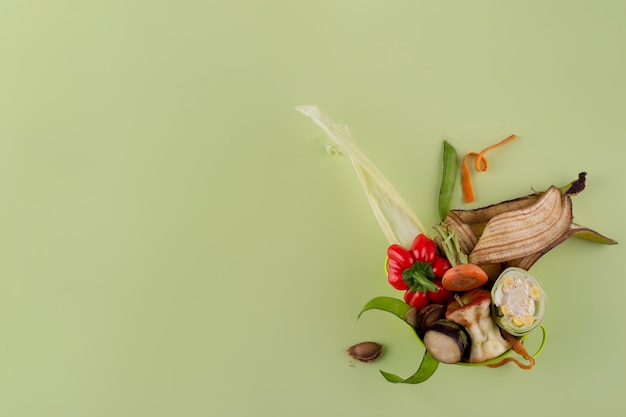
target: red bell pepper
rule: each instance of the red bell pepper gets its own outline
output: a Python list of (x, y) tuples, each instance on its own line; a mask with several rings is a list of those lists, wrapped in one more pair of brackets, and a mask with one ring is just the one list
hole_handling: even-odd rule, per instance
[(391, 244), (387, 250), (388, 262), (387, 267), (389, 283), (396, 289), (405, 291), (405, 301), (414, 307), (428, 301), (427, 292), (433, 294), (433, 302), (441, 303), (446, 294), (439, 292), (440, 287), (432, 281), (436, 278), (440, 278), (446, 270), (450, 268), (450, 264), (447, 259), (438, 255), (435, 242), (421, 233), (414, 240), (409, 251), (398, 244)]

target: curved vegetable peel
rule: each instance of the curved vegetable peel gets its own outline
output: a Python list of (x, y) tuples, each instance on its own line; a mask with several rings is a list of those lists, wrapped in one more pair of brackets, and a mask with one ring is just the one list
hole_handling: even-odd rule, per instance
[(395, 189), (377, 168), (363, 153), (351, 139), (347, 126), (336, 123), (316, 106), (312, 105), (304, 105), (294, 108), (299, 112), (311, 118), (328, 136), (344, 155), (350, 159), (356, 171), (367, 196), (369, 203), (382, 230), (389, 243), (397, 243), (405, 247), (409, 247), (416, 236), (421, 233), (427, 234), (426, 229)]
[(405, 379), (393, 374), (380, 370), (379, 371), (387, 381), (394, 383), (417, 384), (425, 381), (431, 377), (437, 370), (439, 363), (427, 350), (425, 352), (419, 367), (413, 375)]
[[(554, 195), (552, 203), (559, 203), (554, 198), (557, 194), (552, 186), (544, 192), (540, 192), (476, 209), (466, 210), (451, 210), (444, 220), (454, 231), (457, 236), (461, 247), (463, 251), (470, 254), (470, 260), (481, 265), (500, 265), (504, 268), (514, 266), (527, 270), (545, 254), (572, 236), (592, 241), (597, 243), (610, 245), (617, 244), (616, 240), (601, 234), (592, 229), (575, 224), (568, 219), (571, 214), (571, 195), (575, 195), (584, 189), (586, 173), (579, 173), (579, 178), (558, 189), (561, 195), (560, 214), (558, 204), (552, 208), (557, 211), (551, 220), (548, 212), (544, 218), (546, 231), (539, 233), (533, 234), (535, 246), (512, 250), (512, 244), (521, 239), (530, 232), (527, 227), (514, 227), (513, 223), (504, 225), (510, 229), (511, 235), (505, 239), (499, 236), (495, 239), (500, 248), (500, 254), (490, 254), (491, 259), (485, 258), (476, 253), (472, 253), (479, 244), (479, 240), (483, 239), (481, 245), (485, 243), (483, 237), (487, 232), (487, 225), (494, 221), (501, 221), (508, 216), (515, 217), (515, 213), (529, 215), (533, 211), (529, 209), (549, 192)], [(560, 227), (561, 234), (555, 233), (552, 222), (557, 219), (557, 223)], [(529, 223), (539, 223), (541, 219), (528, 219)], [(495, 255), (500, 256), (499, 260), (494, 259)], [(519, 221), (523, 223), (523, 217), (520, 216)], [(563, 227), (569, 221), (569, 227)]]
[[(543, 324), (539, 326), (542, 330), (542, 338), (540, 346), (534, 355), (529, 355), (522, 343), (526, 339), (527, 335), (523, 336), (518, 339), (503, 331), (503, 336), (510, 342), (512, 346), (512, 350), (527, 359), (531, 363), (530, 367), (513, 358), (505, 357), (512, 352), (509, 350), (498, 357), (483, 363), (473, 363), (459, 362), (458, 365), (467, 366), (486, 366), (494, 368), (501, 366), (509, 362), (514, 362), (523, 369), (530, 369), (534, 363), (534, 359), (539, 356), (545, 344), (546, 338), (546, 329)], [(401, 300), (390, 297), (381, 296), (374, 298), (365, 304), (358, 316), (358, 319), (365, 311), (374, 310), (379, 310), (387, 312), (399, 318), (411, 328), (417, 339), (423, 346), (423, 342), (419, 337), (413, 327), (406, 321), (405, 317), (410, 308), (410, 306)], [(394, 383), (417, 384), (425, 381), (431, 377), (437, 370), (439, 362), (426, 350), (419, 367), (415, 373), (407, 378), (403, 378), (394, 374), (381, 370), (379, 370), (382, 376), (388, 381)], [(509, 337), (515, 340), (508, 340)]]
[[(420, 366), (414, 374), (406, 379), (379, 369), (382, 376), (388, 381), (394, 383), (398, 383), (415, 384), (423, 382), (430, 378), (434, 374), (437, 369), (439, 362), (435, 359), (425, 350)], [(362, 309), (358, 316), (359, 317), (366, 311), (375, 309), (390, 313), (399, 318), (412, 329), (417, 339), (423, 344), (422, 340), (418, 337), (413, 328), (407, 323), (405, 318), (406, 314), (411, 307), (401, 300), (390, 297), (380, 296), (369, 301)]]
[(382, 296), (374, 298), (367, 303), (362, 309), (357, 317), (357, 321), (365, 311), (372, 310), (374, 309), (384, 311), (392, 314), (406, 322), (405, 317), (410, 308), (410, 306), (405, 302), (395, 298)]
[(503, 262), (527, 256), (540, 251), (547, 247), (566, 232), (570, 227), (573, 218), (571, 200), (569, 196), (561, 194), (557, 187), (550, 187), (539, 199), (527, 207), (498, 214), (490, 219), (478, 241), (469, 256), (470, 262), (480, 264)]
[(568, 237), (572, 236), (583, 239), (592, 241), (598, 243), (612, 245), (619, 243), (617, 241), (609, 237), (603, 235), (592, 229), (572, 223), (569, 233)]
[(518, 339), (507, 332), (501, 329), (502, 336), (511, 344), (513, 350), (518, 354), (526, 359), (530, 363), (525, 364), (512, 357), (507, 357), (496, 363), (487, 364), (486, 366), (493, 368), (499, 367), (509, 362), (513, 362), (520, 368), (526, 370), (532, 369), (535, 363), (535, 359), (541, 352), (545, 344), (546, 336), (546, 326), (540, 325), (542, 332), (542, 341), (537, 351), (534, 355), (530, 355), (523, 345), (522, 342), (523, 339)]
[(473, 202), (475, 198), (474, 199), (473, 187), (472, 187), (469, 169), (467, 165), (467, 161), (469, 157), (475, 157), (474, 163), (474, 167), (477, 172), (483, 172), (487, 170), (488, 166), (488, 162), (485, 156), (486, 153), (495, 148), (503, 145), (517, 138), (517, 135), (511, 135), (503, 140), (482, 150), (480, 153), (472, 152), (465, 155), (462, 161), (462, 184), (464, 201), (468, 203)]

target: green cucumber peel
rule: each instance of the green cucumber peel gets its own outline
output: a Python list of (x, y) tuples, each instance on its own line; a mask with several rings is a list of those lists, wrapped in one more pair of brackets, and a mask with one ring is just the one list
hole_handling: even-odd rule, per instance
[[(378, 370), (381, 374), (388, 382), (404, 384), (419, 384), (429, 379), (438, 370), (439, 362), (426, 350), (419, 367), (414, 374), (407, 378), (403, 378), (392, 373), (387, 372), (383, 370)], [(404, 322), (412, 329), (418, 340), (423, 346), (423, 341), (418, 337), (413, 328), (406, 321), (405, 316), (411, 307), (403, 301), (392, 297), (381, 296), (373, 299), (367, 302), (357, 317), (359, 318), (365, 312), (371, 310), (378, 310), (387, 312), (399, 318)], [(512, 349), (509, 349), (501, 355), (497, 357), (481, 363), (458, 362), (457, 365), (464, 366), (485, 366), (496, 363), (500, 361), (512, 353)], [(539, 327), (542, 331), (542, 337), (540, 345), (535, 353), (531, 356), (536, 359), (541, 353), (545, 345), (547, 337), (547, 329), (542, 323)], [(521, 336), (520, 341), (523, 342), (529, 335)]]
[(406, 322), (405, 316), (411, 307), (403, 301), (395, 298), (391, 297), (380, 296), (373, 299), (366, 303), (359, 314), (357, 319), (366, 311), (376, 309), (374, 310), (378, 310), (385, 311), (394, 315)]
[[(378, 370), (386, 380), (392, 383), (417, 384), (425, 381), (431, 377), (438, 368), (439, 362), (426, 350), (419, 367), (415, 373), (406, 379), (391, 373), (382, 370)], [(419, 341), (423, 344), (421, 340), (417, 335), (414, 330), (406, 321), (405, 316), (411, 307), (403, 301), (395, 298), (390, 297), (380, 296), (369, 301), (362, 309), (358, 316), (359, 318), (365, 311), (374, 310), (378, 310), (387, 312), (399, 318), (411, 328)]]
[(417, 371), (411, 376), (405, 379), (393, 374), (380, 370), (380, 372), (385, 379), (391, 383), (414, 384), (422, 383), (430, 378), (434, 374), (438, 367), (439, 363), (428, 351), (425, 351), (421, 364)]

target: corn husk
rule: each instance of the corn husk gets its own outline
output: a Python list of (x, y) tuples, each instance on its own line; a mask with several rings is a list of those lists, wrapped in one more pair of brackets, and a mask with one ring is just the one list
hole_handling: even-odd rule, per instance
[(325, 132), (339, 152), (349, 158), (355, 169), (365, 192), (372, 210), (385, 236), (390, 244), (397, 243), (405, 247), (409, 247), (416, 236), (421, 233), (427, 234), (426, 229), (392, 185), (351, 139), (348, 127), (337, 123), (315, 105), (303, 105), (295, 108), (299, 112), (311, 118)]

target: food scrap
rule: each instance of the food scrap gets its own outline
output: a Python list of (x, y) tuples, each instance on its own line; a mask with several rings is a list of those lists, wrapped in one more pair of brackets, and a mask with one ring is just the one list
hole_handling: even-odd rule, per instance
[(547, 298), (541, 283), (528, 272), (520, 268), (511, 267), (503, 271), (490, 292), (493, 300), (493, 315), (499, 327), (516, 336), (521, 336), (528, 333), (537, 327), (542, 321), (546, 311)]
[(480, 153), (470, 152), (465, 155), (462, 162), (462, 184), (464, 201), (468, 203), (474, 201), (475, 199), (468, 166), (467, 161), (469, 157), (475, 157), (474, 165), (476, 172), (483, 172), (487, 170), (488, 164), (485, 154), (495, 148), (503, 145), (517, 138), (517, 135), (511, 135), (500, 142), (483, 149)]
[(482, 286), (488, 281), (488, 275), (480, 266), (474, 263), (470, 263), (468, 257), (462, 251), (455, 234), (448, 231), (444, 222), (442, 222), (434, 227), (439, 236), (438, 237), (441, 246), (451, 266), (444, 274), (442, 278), (442, 284), (445, 289), (456, 292), (473, 290)]
[(442, 286), (442, 279), (451, 266), (447, 259), (438, 255), (435, 242), (423, 234), (419, 234), (412, 243), (410, 251), (397, 244), (390, 245), (387, 250), (387, 274), (389, 283), (398, 290), (405, 291), (404, 300), (413, 307), (420, 308), (432, 302), (443, 304), (450, 300), (452, 294)]
[[(393, 288), (403, 292), (402, 299), (384, 296), (375, 297), (366, 303), (358, 316), (371, 309), (390, 313), (406, 323), (424, 347), (424, 355), (417, 371), (405, 378), (380, 370), (386, 380), (393, 383), (417, 384), (428, 380), (438, 368), (439, 363), (496, 368), (512, 361), (521, 369), (531, 370), (546, 341), (546, 329), (543, 322), (547, 309), (547, 296), (539, 279), (528, 271), (545, 254), (571, 237), (583, 238), (595, 243), (614, 245), (616, 241), (589, 228), (573, 223), (572, 198), (584, 190), (587, 173), (581, 172), (575, 180), (561, 187), (553, 185), (542, 191), (472, 210), (450, 209), (457, 178), (458, 162), (456, 150), (447, 140), (443, 144), (443, 165), (438, 202), (439, 221), (428, 231), (399, 194), (351, 140), (347, 127), (336, 123), (316, 106), (300, 106), (295, 109), (310, 117), (325, 131), (336, 147), (350, 159), (357, 172), (376, 218), (389, 243), (385, 259), (386, 278)], [(512, 136), (477, 153), (469, 152), (461, 162), (461, 183), (465, 202), (474, 200), (467, 162), (468, 158), (475, 157), (474, 166), (479, 173), (488, 169), (485, 153), (516, 138)], [(382, 345), (375, 342), (365, 342), (349, 347), (348, 352), (353, 359), (370, 363), (381, 355)], [(541, 344), (534, 354), (529, 353), (523, 343), (535, 329), (541, 329)], [(512, 356), (513, 352), (525, 359), (526, 364)]]
[(366, 341), (351, 346), (347, 349), (347, 353), (355, 360), (363, 362), (370, 362), (374, 361), (379, 358), (382, 352), (383, 346), (376, 342), (370, 341)]

